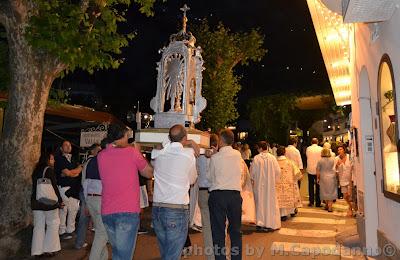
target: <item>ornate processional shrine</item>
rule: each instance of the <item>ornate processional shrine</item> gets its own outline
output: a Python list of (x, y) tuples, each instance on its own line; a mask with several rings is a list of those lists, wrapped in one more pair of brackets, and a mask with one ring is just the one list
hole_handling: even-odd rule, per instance
[(202, 84), (202, 71), (206, 68), (202, 67), (204, 62), (201, 55), (201, 48), (195, 46), (196, 40), (192, 33), (187, 31), (186, 27), (188, 19), (186, 13), (190, 8), (186, 4), (179, 10), (183, 11), (183, 25), (182, 30), (177, 33), (170, 36), (170, 42), (168, 46), (161, 49), (162, 56), (160, 62), (157, 63), (157, 68), (158, 74), (156, 96), (151, 100), (150, 105), (155, 112), (154, 119), (154, 128), (141, 129), (136, 132), (135, 137), (136, 141), (143, 144), (148, 143), (160, 143), (168, 138), (168, 129), (175, 124), (181, 124), (188, 128), (189, 137), (204, 147), (209, 147), (209, 134), (195, 129), (195, 124), (199, 122), (201, 118), (200, 113), (206, 108), (207, 102), (205, 98), (201, 96)]
[(195, 124), (200, 121), (200, 113), (206, 108), (206, 100), (201, 96), (203, 63), (200, 47), (195, 47), (196, 38), (186, 30), (187, 19), (186, 13), (189, 9), (186, 5), (181, 9), (183, 12), (183, 27), (181, 31), (176, 34), (171, 35), (169, 45), (161, 50), (162, 54), (161, 60), (157, 65), (158, 74), (156, 95), (151, 102), (151, 107), (155, 112), (155, 116), (154, 120), (155, 128), (168, 128), (175, 124), (182, 124), (193, 128)]

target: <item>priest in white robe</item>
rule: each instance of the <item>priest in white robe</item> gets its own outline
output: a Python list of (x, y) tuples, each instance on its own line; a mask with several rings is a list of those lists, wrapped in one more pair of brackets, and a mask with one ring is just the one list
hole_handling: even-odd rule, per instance
[(300, 171), (299, 175), (296, 175), (296, 179), (299, 186), (295, 187), (295, 192), (298, 198), (296, 199), (300, 202), (296, 204), (296, 208), (291, 212), (292, 217), (293, 216), (297, 214), (297, 209), (298, 207), (302, 207), (302, 203), (301, 202), (302, 200), (300, 192), (301, 181), (303, 177), (303, 164), (300, 152), (297, 148), (298, 141), (297, 137), (290, 137), (289, 140), (289, 144), (286, 148), (285, 157), (290, 160), (298, 167)]
[(285, 157), (285, 147), (281, 146), (277, 149), (278, 162), (280, 169), (281, 173), (280, 177), (276, 181), (276, 190), (280, 209), (280, 213), (281, 217), (285, 220), (289, 215), (294, 213), (295, 208), (301, 205), (301, 200), (298, 195), (299, 194), (297, 181), (301, 174), (300, 169), (296, 166), (294, 162), (290, 160)]
[(281, 228), (281, 222), (278, 202), (275, 185), (276, 180), (280, 178), (280, 168), (275, 156), (274, 156), (268, 152), (268, 144), (264, 141), (259, 143), (258, 147), (259, 154), (255, 156), (250, 168), (250, 173), (254, 188), (253, 187), (256, 207), (256, 224), (258, 229), (265, 231), (269, 231), (276, 230)]

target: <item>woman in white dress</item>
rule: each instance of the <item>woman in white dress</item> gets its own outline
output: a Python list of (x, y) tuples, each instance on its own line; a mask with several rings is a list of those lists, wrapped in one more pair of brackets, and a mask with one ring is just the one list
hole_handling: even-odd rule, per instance
[(352, 192), (352, 165), (350, 161), (349, 155), (347, 154), (344, 146), (339, 146), (338, 149), (338, 154), (339, 154), (335, 159), (335, 167), (339, 180), (340, 187), (344, 197), (349, 207), (348, 211), (347, 216), (351, 216), (353, 215), (352, 206), (352, 200), (351, 196)]
[(242, 162), (242, 177), (241, 179), (242, 183), (242, 187), (241, 196), (243, 201), (242, 202), (242, 223), (250, 224), (251, 223), (252, 224), (256, 222), (256, 217), (254, 195), (251, 180), (250, 174), (247, 166), (245, 162), (243, 160)]

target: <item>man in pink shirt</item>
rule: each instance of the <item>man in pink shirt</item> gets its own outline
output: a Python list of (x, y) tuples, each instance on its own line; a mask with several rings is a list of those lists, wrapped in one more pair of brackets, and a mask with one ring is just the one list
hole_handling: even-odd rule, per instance
[(113, 124), (109, 126), (107, 137), (111, 143), (98, 155), (98, 163), (102, 187), (101, 213), (103, 222), (107, 232), (112, 248), (112, 255), (114, 260), (123, 260), (132, 259), (135, 247), (140, 220), (139, 216), (140, 210), (139, 193), (140, 195), (138, 170), (143, 177), (152, 178), (153, 174), (153, 169), (144, 158), (140, 152), (128, 144), (128, 130), (125, 126), (117, 124)]

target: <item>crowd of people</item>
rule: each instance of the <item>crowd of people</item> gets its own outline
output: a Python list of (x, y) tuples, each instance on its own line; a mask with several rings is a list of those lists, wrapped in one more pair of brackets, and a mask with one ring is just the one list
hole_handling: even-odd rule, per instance
[[(32, 207), (34, 219), (31, 255), (35, 256), (52, 255), (61, 250), (60, 239), (71, 239), (73, 231), (77, 234), (75, 244), (76, 249), (88, 246), (85, 236), (90, 217), (95, 231), (89, 259), (108, 259), (107, 243), (111, 245), (113, 259), (122, 260), (132, 259), (140, 226), (141, 210), (148, 205), (146, 186), (140, 179), (154, 179), (152, 203), (152, 226), (156, 235), (161, 258), (168, 260), (180, 259), (181, 254), (190, 246), (189, 229), (198, 214), (204, 242), (203, 253), (207, 259), (225, 259), (228, 253), (233, 260), (242, 258), (242, 224), (255, 225), (257, 232), (272, 232), (281, 228), (281, 222), (296, 216), (298, 207), (302, 206), (300, 186), (303, 175), (308, 174), (309, 206), (321, 207), (323, 201), (327, 211), (331, 212), (333, 203), (338, 197), (338, 186), (349, 205), (348, 215), (352, 215), (352, 164), (344, 146), (338, 146), (336, 157), (326, 143), (322, 148), (315, 137), (307, 150), (307, 167), (305, 172), (300, 152), (297, 148), (297, 138), (290, 138), (288, 147), (276, 145), (272, 147), (264, 140), (257, 144), (257, 154), (252, 157), (249, 145), (238, 145), (231, 130), (223, 129), (217, 134), (210, 134), (210, 147), (201, 153), (200, 146), (188, 138), (187, 129), (181, 125), (175, 125), (169, 129), (169, 139), (151, 151), (150, 161), (145, 158), (136, 144), (129, 143), (127, 127), (117, 124), (111, 124), (108, 129), (108, 136), (99, 144), (95, 144), (89, 148), (89, 156), (82, 165), (74, 163), (71, 154), (72, 147), (70, 141), (64, 141), (59, 149), (53, 154), (42, 155), (33, 175)], [(226, 238), (229, 233), (230, 245), (227, 249)], [(74, 223), (79, 211), (79, 222)]]

